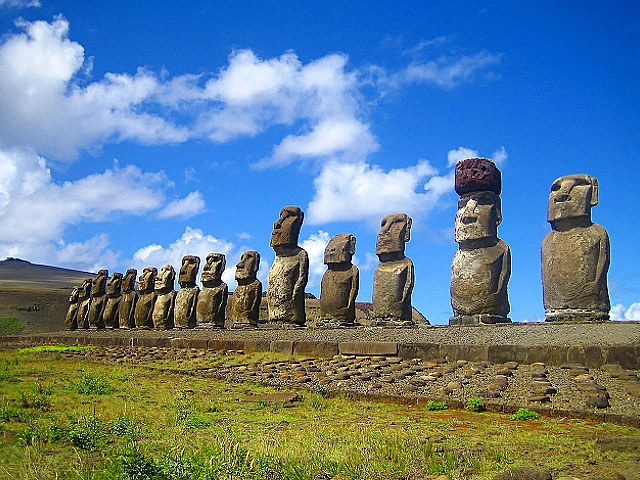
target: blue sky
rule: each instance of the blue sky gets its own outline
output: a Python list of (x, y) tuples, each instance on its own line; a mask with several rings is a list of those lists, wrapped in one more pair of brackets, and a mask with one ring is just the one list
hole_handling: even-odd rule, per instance
[(319, 296), (323, 249), (331, 235), (350, 232), (357, 237), (356, 261), (361, 271), (360, 301), (370, 301), (378, 224), (387, 213), (406, 212), (415, 220), (406, 252), (417, 268), (413, 304), (433, 323), (446, 324), (451, 313), (449, 287), (456, 205), (452, 173), (456, 160), (476, 155), (494, 158), (503, 173), (503, 222), (498, 235), (511, 246), (513, 262), (509, 293), (513, 321), (535, 321), (544, 318), (540, 272), (540, 242), (550, 228), (545, 218), (548, 193), (555, 177), (584, 172), (600, 179), (600, 204), (593, 209), (593, 220), (608, 229), (612, 248), (609, 284), (614, 319), (640, 319), (639, 206), (637, 187), (640, 176), (640, 5), (635, 2), (327, 2), (137, 2), (0, 0), (0, 259), (9, 256), (75, 269), (120, 271), (167, 263), (179, 266), (182, 255), (217, 251), (227, 254), (226, 282), (234, 290), (233, 269), (245, 249), (260, 251), (263, 284), (275, 255), (269, 246), (270, 228), (284, 205), (299, 205), (306, 213), (299, 241), (311, 256), (309, 291)]

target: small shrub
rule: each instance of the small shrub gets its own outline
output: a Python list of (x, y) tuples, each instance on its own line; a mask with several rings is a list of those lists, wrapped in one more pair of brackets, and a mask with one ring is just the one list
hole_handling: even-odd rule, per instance
[(143, 435), (144, 431), (142, 427), (133, 417), (125, 416), (119, 416), (111, 421), (109, 425), (109, 431), (116, 436), (134, 438)]
[(12, 335), (21, 331), (24, 327), (18, 320), (16, 317), (10, 316), (0, 316), (0, 335)]
[(211, 426), (211, 422), (205, 416), (189, 413), (180, 418), (179, 418), (177, 423), (186, 429), (196, 429), (207, 428)]
[(28, 421), (32, 415), (31, 413), (22, 409), (16, 407), (8, 406), (0, 407), (0, 422), (5, 422), (14, 421), (24, 423)]
[(93, 450), (97, 449), (105, 437), (105, 433), (101, 424), (101, 423), (97, 417), (83, 417), (76, 422), (68, 431), (66, 436), (70, 443), (76, 447), (86, 450)]
[(466, 406), (467, 409), (476, 412), (483, 412), (487, 409), (483, 401), (478, 397), (473, 396), (468, 399)]
[(153, 460), (148, 458), (142, 453), (137, 445), (133, 444), (128, 446), (118, 457), (118, 462), (124, 474), (123, 478), (134, 480), (151, 480), (160, 478), (160, 469)]
[(79, 381), (74, 384), (74, 390), (78, 393), (88, 395), (102, 395), (111, 393), (115, 391), (115, 387), (111, 384), (103, 374), (86, 373), (81, 376)]
[(446, 402), (444, 401), (437, 401), (429, 400), (424, 408), (428, 411), (432, 411), (447, 410), (448, 406)]
[(515, 414), (511, 416), (511, 420), (528, 420), (537, 419), (539, 418), (539, 414), (527, 408), (520, 408)]
[(20, 406), (23, 408), (33, 409), (34, 410), (47, 411), (51, 409), (51, 402), (47, 396), (40, 393), (20, 391)]

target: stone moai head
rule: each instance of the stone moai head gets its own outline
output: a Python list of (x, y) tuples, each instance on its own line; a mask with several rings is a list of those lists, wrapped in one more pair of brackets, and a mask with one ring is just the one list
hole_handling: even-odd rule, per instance
[(93, 282), (93, 278), (85, 278), (81, 286), (81, 289), (79, 297), (82, 300), (90, 298), (92, 289)]
[(191, 255), (187, 255), (182, 258), (182, 264), (179, 272), (179, 276), (178, 283), (182, 288), (193, 287), (196, 285), (196, 279), (200, 264), (200, 257)]
[(108, 270), (102, 269), (98, 271), (96, 278), (93, 280), (93, 285), (91, 291), (91, 296), (100, 296), (105, 294), (108, 277)]
[(239, 262), (236, 264), (235, 279), (239, 282), (243, 281), (248, 282), (255, 280), (260, 264), (260, 254), (256, 251), (247, 251), (242, 254)]
[(122, 286), (123, 274), (119, 272), (114, 272), (107, 283), (106, 288), (106, 294), (112, 297), (116, 297), (120, 295), (122, 290)]
[(396, 213), (385, 216), (381, 222), (381, 227), (377, 236), (376, 253), (381, 260), (390, 256), (404, 258), (405, 245), (410, 239), (410, 232), (412, 224), (412, 219), (407, 215), (403, 213)]
[(80, 286), (77, 285), (73, 287), (73, 288), (69, 298), (69, 303), (76, 303), (78, 302), (81, 290)]
[(206, 262), (201, 275), (201, 279), (203, 286), (212, 288), (220, 285), (222, 275), (226, 267), (226, 258), (224, 254), (220, 253), (209, 253), (206, 258)]
[(598, 204), (598, 179), (585, 174), (575, 174), (561, 177), (555, 180), (552, 185), (549, 197), (547, 220), (552, 224), (558, 220), (583, 218), (591, 221), (591, 207)]
[(301, 227), (304, 219), (304, 213), (298, 206), (286, 206), (280, 211), (280, 216), (274, 224), (270, 243), (271, 247), (290, 247), (297, 246), (299, 233)]
[(173, 290), (174, 286), (176, 272), (173, 266), (169, 264), (164, 264), (161, 268), (156, 277), (154, 283), (154, 288), (156, 292), (161, 293), (167, 293)]
[(139, 293), (144, 294), (153, 293), (154, 289), (156, 278), (158, 272), (156, 268), (151, 266), (149, 266), (144, 268), (141, 275), (139, 279)]
[(332, 237), (325, 248), (324, 255), (324, 264), (329, 265), (351, 263), (352, 258), (355, 253), (356, 237), (351, 234), (339, 234)]
[(129, 293), (135, 289), (135, 284), (137, 273), (137, 269), (129, 268), (126, 272), (123, 278), (122, 283), (122, 292)]

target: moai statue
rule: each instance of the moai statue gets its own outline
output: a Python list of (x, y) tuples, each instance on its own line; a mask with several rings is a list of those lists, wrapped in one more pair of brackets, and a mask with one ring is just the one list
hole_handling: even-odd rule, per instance
[(135, 288), (135, 282), (137, 274), (137, 270), (130, 267), (126, 272), (122, 280), (122, 294), (119, 305), (118, 310), (119, 328), (126, 329), (135, 328), (136, 325), (134, 315), (138, 297), (138, 293)]
[(157, 272), (155, 267), (149, 266), (144, 268), (139, 280), (138, 289), (138, 298), (135, 306), (134, 317), (136, 328), (153, 328), (153, 321), (152, 316), (156, 297), (156, 293), (154, 289)]
[(78, 327), (77, 315), (79, 307), (79, 298), (81, 287), (79, 286), (74, 286), (70, 295), (69, 300), (69, 308), (65, 318), (65, 330), (76, 330)]
[(259, 319), (259, 310), (262, 298), (262, 283), (257, 278), (257, 273), (259, 269), (260, 259), (260, 254), (255, 251), (246, 251), (242, 255), (240, 260), (236, 266), (235, 278), (238, 284), (231, 298), (231, 316), (234, 328), (240, 328), (248, 326), (257, 326)]
[(86, 278), (81, 285), (78, 300), (79, 304), (77, 316), (77, 320), (78, 328), (83, 329), (89, 329), (89, 322), (88, 317), (91, 304), (91, 292), (92, 288), (93, 280), (92, 278)]
[(178, 282), (181, 288), (176, 294), (175, 305), (175, 326), (178, 328), (193, 328), (196, 323), (196, 308), (198, 295), (200, 290), (196, 283), (196, 279), (200, 264), (200, 260), (199, 256), (187, 255), (182, 258), (182, 265), (179, 272)]
[(106, 293), (107, 299), (104, 308), (102, 316), (105, 328), (113, 329), (119, 327), (119, 322), (118, 311), (122, 293), (122, 281), (123, 277), (122, 273), (114, 272), (107, 283), (106, 288)]
[(304, 326), (306, 322), (305, 301), (305, 289), (308, 279), (309, 262), (307, 252), (298, 245), (299, 232), (303, 222), (304, 214), (298, 206), (287, 206), (282, 209), (279, 218), (274, 224), (270, 244), (276, 253), (276, 257), (268, 275), (267, 302), (270, 322), (292, 323), (299, 326)]
[(212, 324), (217, 328), (225, 328), (225, 318), (228, 295), (228, 287), (226, 283), (222, 281), (222, 275), (226, 267), (226, 258), (224, 254), (220, 253), (208, 253), (201, 277), (203, 287), (198, 296), (196, 312), (197, 324)]
[(598, 204), (598, 183), (597, 178), (582, 174), (562, 176), (553, 182), (549, 198), (547, 219), (553, 228), (545, 237), (542, 243), (542, 272), (544, 305), (546, 314), (545, 321), (609, 321), (610, 303), (607, 284), (607, 276), (610, 260), (610, 247), (608, 234), (604, 228), (591, 220), (591, 208)]
[(463, 325), (509, 323), (512, 321), (507, 317), (510, 310), (507, 291), (511, 270), (511, 258), (509, 246), (497, 236), (497, 228), (502, 220), (500, 195), (501, 191), (501, 173), (490, 159), (482, 158), (468, 158), (457, 163), (455, 174), (455, 189), (460, 197), (455, 222), (455, 241), (460, 245), (453, 258), (450, 293), (453, 315), (449, 322), (450, 325)]
[(352, 258), (355, 252), (356, 237), (350, 234), (340, 234), (331, 238), (324, 251), (324, 262), (329, 269), (324, 273), (321, 283), (320, 310), (321, 318), (330, 323), (335, 322), (339, 325), (353, 325), (355, 321), (355, 302), (359, 288), (359, 269), (352, 262)]
[(152, 317), (154, 329), (172, 329), (174, 326), (174, 305), (176, 293), (174, 289), (175, 277), (176, 273), (174, 267), (168, 264), (162, 266), (155, 279), (155, 286), (156, 298), (153, 309)]
[(91, 303), (88, 315), (89, 327), (93, 329), (101, 329), (105, 328), (104, 322), (102, 316), (106, 300), (106, 285), (108, 277), (108, 270), (99, 270), (97, 275), (94, 280), (91, 291)]
[(376, 252), (380, 262), (374, 274), (373, 293), (373, 324), (383, 326), (408, 326), (413, 324), (411, 299), (415, 280), (414, 265), (410, 258), (405, 256), (405, 245), (410, 239), (410, 232), (412, 224), (412, 219), (404, 213), (396, 213), (385, 216), (382, 220), (377, 239)]

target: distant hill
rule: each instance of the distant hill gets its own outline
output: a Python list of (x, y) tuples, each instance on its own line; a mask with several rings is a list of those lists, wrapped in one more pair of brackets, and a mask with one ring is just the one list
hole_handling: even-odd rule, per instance
[(95, 277), (95, 274), (86, 272), (44, 265), (33, 264), (25, 260), (10, 257), (5, 260), (0, 262), (0, 287), (9, 288), (18, 288), (22, 287), (31, 288), (60, 289), (69, 289), (76, 285), (81, 284), (84, 279), (88, 277)]

